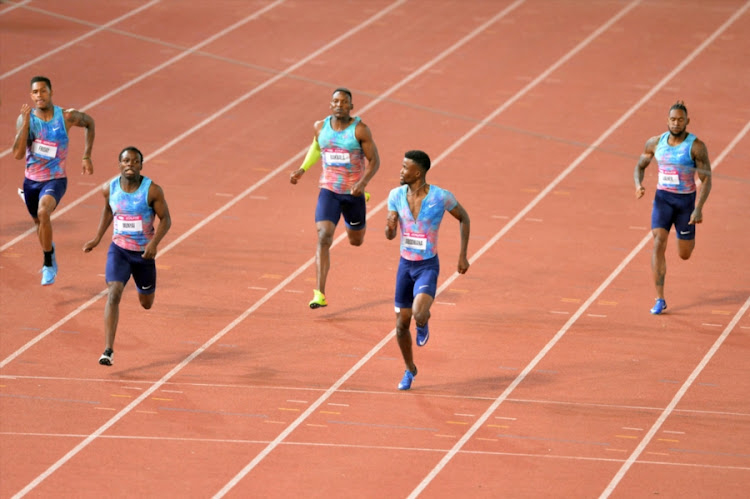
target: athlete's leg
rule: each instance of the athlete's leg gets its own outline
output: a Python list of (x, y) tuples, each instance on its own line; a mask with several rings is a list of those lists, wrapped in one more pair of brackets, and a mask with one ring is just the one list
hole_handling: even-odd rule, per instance
[(419, 327), (424, 327), (427, 323), (431, 316), (430, 309), (434, 299), (431, 295), (424, 293), (418, 293), (415, 297), (412, 311), (416, 326)]
[(688, 240), (686, 239), (678, 239), (678, 253), (680, 258), (684, 260), (688, 260), (691, 256), (692, 253), (695, 247), (695, 239)]
[(37, 232), (41, 246), (44, 252), (51, 252), (52, 250), (53, 234), (51, 222), (51, 216), (57, 206), (57, 200), (51, 195), (44, 195), (40, 198), (37, 213), (37, 217), (34, 219), (37, 226)]
[(346, 230), (349, 242), (353, 246), (360, 246), (363, 244), (366, 230), (366, 227), (359, 230), (354, 230), (347, 226)]
[(105, 350), (113, 350), (113, 346), (119, 319), (119, 306), (125, 285), (125, 283), (117, 281), (107, 282), (108, 288), (108, 296), (104, 311), (105, 341)]
[(325, 295), (325, 289), (327, 277), (330, 267), (330, 248), (332, 244), (336, 225), (332, 221), (323, 220), (316, 223), (318, 239), (316, 254), (316, 289)]
[(406, 308), (400, 308), (396, 314), (396, 331), (397, 341), (406, 367), (412, 374), (416, 374), (417, 369), (413, 360), (412, 343), (412, 339), (410, 331), (410, 325), (412, 314), (412, 309)]
[(341, 209), (349, 242), (353, 246), (360, 246), (363, 244), (366, 231), (366, 203), (363, 196), (358, 196), (344, 195), (341, 200)]
[(664, 286), (666, 271), (666, 259), (665, 255), (668, 237), (668, 230), (660, 228), (656, 228), (652, 230), (654, 241), (651, 264), (653, 277), (657, 296), (660, 299), (664, 299)]

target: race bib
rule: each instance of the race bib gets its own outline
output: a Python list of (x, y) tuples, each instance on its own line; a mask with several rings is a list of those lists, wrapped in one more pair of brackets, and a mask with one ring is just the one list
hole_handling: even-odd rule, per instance
[(427, 249), (427, 238), (425, 234), (405, 232), (403, 236), (403, 246), (408, 249), (413, 250), (419, 250), (423, 251)]
[(659, 183), (664, 186), (675, 186), (679, 185), (679, 176), (677, 172), (673, 171), (665, 171), (663, 172), (659, 172)]
[(323, 153), (324, 161), (327, 165), (334, 166), (345, 166), (351, 163), (350, 157), (350, 153), (345, 150), (324, 150)]
[(53, 159), (56, 157), (57, 149), (57, 143), (43, 140), (39, 139), (35, 139), (31, 145), (31, 150), (34, 155), (40, 156), (49, 159)]
[(121, 233), (126, 232), (143, 232), (142, 216), (117, 215), (114, 220), (115, 228), (116, 231)]

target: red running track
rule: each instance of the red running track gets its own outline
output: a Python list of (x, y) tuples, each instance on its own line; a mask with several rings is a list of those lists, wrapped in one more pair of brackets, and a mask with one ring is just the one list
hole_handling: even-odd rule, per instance
[[(750, 486), (750, 370), (747, 366), (750, 297), (746, 226), (750, 121), (748, 51), (749, 3), (736, 0), (699, 1), (434, 1), (196, 2), (117, 0), (98, 10), (94, 1), (34, 1), (1, 3), (0, 223), (0, 496), (314, 497), (744, 497)], [(472, 217), (471, 268), (464, 277), (453, 274), (458, 250), (458, 225), (450, 218), (443, 224), (440, 252), (443, 269), (427, 347), (415, 351), (420, 372), (410, 393), (395, 390), (403, 368), (393, 334), (392, 291), (399, 248), (381, 235), (387, 192), (397, 185), (401, 156), (412, 147), (427, 150), (436, 164), (428, 180), (453, 191)], [(355, 108), (372, 130), (384, 163), (372, 183), (368, 236), (360, 249), (336, 240), (325, 309), (310, 311), (306, 305), (314, 280), (316, 175), (293, 187), (287, 180), (308, 145), (312, 123), (326, 114), (330, 91), (341, 84), (353, 89)], [(116, 153), (133, 143), (146, 153), (145, 173), (164, 187), (175, 224), (159, 250), (159, 292), (153, 310), (141, 311), (130, 285), (124, 296), (114, 367), (97, 365), (102, 346), (104, 247), (84, 255), (79, 248), (95, 231), (102, 203), (96, 187), (116, 174)], [(632, 171), (645, 139), (663, 130), (667, 108), (678, 98), (687, 101), (694, 131), (708, 146), (716, 176), (693, 258), (679, 262), (672, 240), (668, 248), (668, 314), (651, 317), (649, 201), (633, 199)], [(22, 181), (21, 164), (9, 155), (17, 115), (33, 74), (45, 74), (53, 80), (55, 104), (84, 109), (96, 119), (95, 176), (82, 178), (69, 164), (70, 185), (53, 223), (61, 272), (54, 287), (39, 287), (39, 248), (15, 191)], [(82, 151), (83, 135), (73, 131), (71, 158)], [(653, 194), (654, 167), (647, 171), (647, 199)]]

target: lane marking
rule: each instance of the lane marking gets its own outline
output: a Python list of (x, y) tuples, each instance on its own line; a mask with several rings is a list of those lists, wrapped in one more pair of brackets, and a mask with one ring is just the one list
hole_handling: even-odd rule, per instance
[[(352, 28), (283, 71), (245, 94), (161, 147), (149, 156), (153, 158), (216, 119), (240, 103), (274, 83), (311, 60), (372, 24), (405, 2), (407, 0), (396, 0), (395, 2), (358, 25)], [(157, 261), (180, 243), (232, 207), (245, 197), (263, 185), (279, 173), (285, 171), (292, 163), (306, 154), (307, 148), (305, 148), (233, 199), (161, 249), (157, 255)], [(29, 348), (107, 294), (107, 289), (105, 289), (77, 308), (0, 362), (0, 368), (2, 368)], [(360, 114), (373, 107), (399, 88), (423, 72), (418, 70), (400, 81), (380, 97), (370, 102), (362, 108)], [(62, 215), (65, 211), (82, 202), (93, 194), (98, 193), (100, 189), (95, 189), (55, 212), (54, 217)], [(0, 253), (31, 233), (36, 233), (36, 229), (32, 228), (0, 247)], [(314, 257), (282, 283), (281, 287), (301, 273), (314, 262)], [(257, 303), (257, 307), (248, 310), (247, 316), (280, 289), (279, 285)], [(436, 63), (449, 53), (445, 51), (423, 67)], [(259, 15), (271, 7), (267, 6), (253, 15)], [(343, 238), (343, 234), (331, 246), (335, 245)], [(219, 338), (226, 332), (219, 332)], [(247, 317), (242, 315), (240, 321)], [(387, 200), (380, 204), (385, 205)]]
[[(194, 53), (200, 48), (227, 34), (237, 28), (254, 20), (261, 15), (284, 2), (286, 0), (278, 0), (256, 11), (252, 14), (207, 38), (186, 50), (136, 77), (84, 106), (79, 108), (80, 111), (88, 110), (142, 81), (165, 68)], [(150, 155), (149, 160), (153, 160), (172, 145), (196, 130), (201, 128), (244, 100), (283, 76), (288, 70), (256, 87), (252, 90), (218, 112), (202, 121)], [(51, 218), (55, 220), (100, 191), (98, 186), (54, 213)], [(4, 251), (29, 235), (36, 232), (36, 228), (31, 228), (0, 247), (0, 252)], [(12, 153), (12, 147), (0, 153), (0, 158)], [(139, 10), (144, 8), (161, 0), (153, 0), (148, 4), (143, 6)], [(299, 62), (304, 64), (305, 58)], [(54, 53), (53, 51), (44, 56)], [(110, 181), (116, 177), (111, 177)]]
[[(10, 6), (0, 11), (0, 16), (5, 14), (29, 3), (32, 0), (24, 0), (22, 1), (17, 3), (13, 3), (7, 2)], [(4, 1), (0, 3), (7, 3)]]
[[(670, 403), (662, 412), (637, 447), (621, 467), (602, 493), (600, 498), (608, 498), (628, 471), (654, 437), (657, 432), (674, 410), (695, 380), (700, 374), (742, 317), (750, 307), (750, 296), (744, 304), (737, 312), (730, 323), (724, 330), (690, 375), (677, 392)], [(745, 9), (750, 5), (750, 1), (745, 7)]]
[[(593, 301), (597, 299), (610, 284), (651, 239), (649, 233), (605, 280), (517, 377), (468, 431), (426, 476), (408, 497), (412, 499), (417, 497), (476, 432), (484, 422), (515, 389), (566, 333)], [(642, 106), (659, 91), (737, 19), (750, 5), (749, 1), (744, 7), (736, 12), (710, 36), (706, 39), (626, 112), (554, 180), (470, 259), (470, 263), (479, 257), (534, 207), (589, 155), (635, 113)], [(560, 61), (565, 60), (607, 29), (641, 2), (641, 0), (635, 0), (578, 45)], [(729, 152), (750, 127), (750, 121), (725, 149), (722, 154)], [(720, 156), (713, 165), (717, 165), (724, 156)], [(455, 278), (456, 274), (450, 277)]]
[[(83, 40), (84, 40), (110, 27), (143, 11), (160, 2), (160, 0), (151, 0), (151, 1), (119, 17), (114, 19), (103, 25), (53, 49), (48, 51), (41, 55), (24, 63), (5, 73), (0, 76), (0, 81), (59, 52), (68, 48)], [(1, 158), (8, 153), (4, 151), (0, 156)]]

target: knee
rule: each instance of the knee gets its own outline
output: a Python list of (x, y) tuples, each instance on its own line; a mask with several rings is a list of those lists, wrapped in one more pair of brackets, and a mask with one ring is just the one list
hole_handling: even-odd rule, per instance
[(147, 301), (149, 302), (143, 301), (141, 301), (141, 304), (142, 308), (148, 310), (152, 308), (153, 302), (154, 301)]
[(37, 216), (35, 220), (35, 221), (37, 225), (41, 222), (49, 222), (51, 213), (51, 210), (44, 206), (40, 206), (37, 210)]
[(403, 338), (409, 336), (410, 334), (408, 326), (404, 328), (401, 324), (397, 324), (396, 331), (396, 335), (398, 339)]
[(417, 325), (423, 326), (424, 324), (428, 322), (430, 316), (429, 312), (415, 311), (414, 315), (414, 319)]
[(333, 239), (333, 234), (323, 229), (318, 229), (318, 245), (321, 247), (331, 247)]
[(109, 290), (108, 297), (108, 303), (111, 305), (115, 305), (116, 307), (120, 303), (122, 295), (122, 291), (123, 290), (110, 288)]
[(692, 249), (688, 249), (690, 250), (683, 250), (679, 251), (679, 257), (683, 260), (687, 260), (691, 257), (692, 251)]
[(350, 245), (357, 247), (362, 245), (363, 243), (363, 237), (357, 236), (353, 237), (349, 238)]

